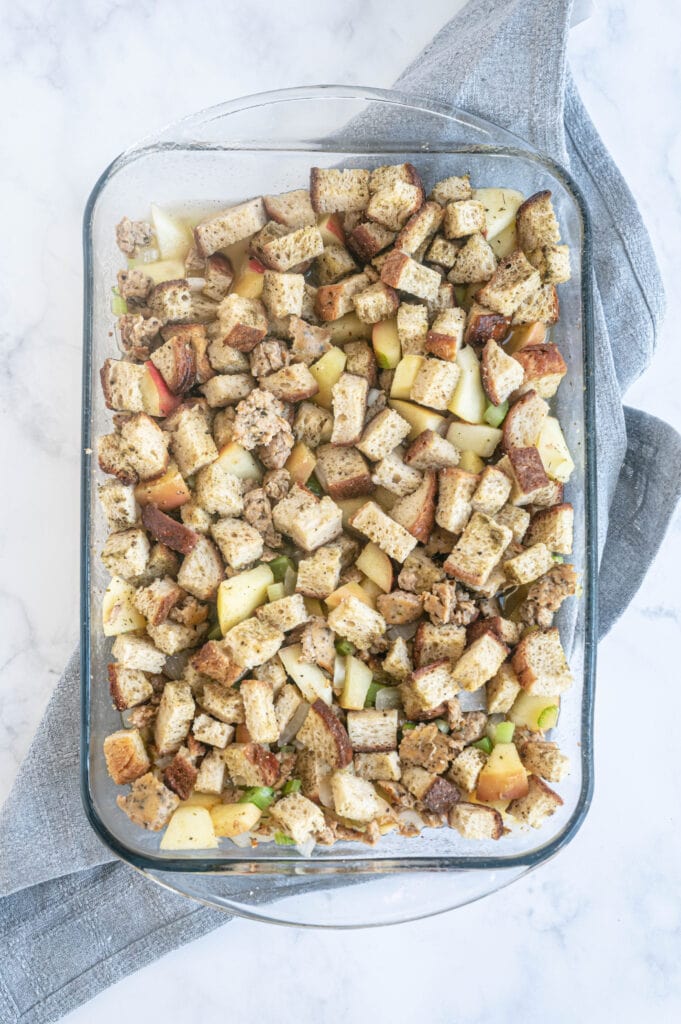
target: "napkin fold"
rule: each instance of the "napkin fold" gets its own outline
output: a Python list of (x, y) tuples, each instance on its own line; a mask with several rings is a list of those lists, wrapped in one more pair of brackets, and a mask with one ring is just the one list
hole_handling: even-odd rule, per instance
[[(594, 226), (595, 340), (597, 413), (601, 635), (611, 627), (631, 599), (659, 547), (681, 491), (681, 439), (672, 428), (646, 413), (622, 407), (622, 394), (650, 363), (664, 306), (664, 296), (652, 247), (632, 196), (589, 119), (566, 67), (566, 45), (572, 11), (571, 0), (471, 0), (398, 79), (396, 86), (404, 92), (469, 109), (519, 135), (569, 168), (585, 195)], [(231, 920), (227, 916), (152, 885), (103, 846), (84, 817), (79, 790), (79, 660), (75, 653), (61, 678), (0, 817), (0, 1016), (2, 1024), (43, 1024), (54, 1021), (116, 981), (167, 952)], [(307, 888), (326, 888), (338, 882), (264, 878), (258, 881), (254, 902), (267, 902)], [(234, 879), (234, 894), (242, 892), (244, 882)]]

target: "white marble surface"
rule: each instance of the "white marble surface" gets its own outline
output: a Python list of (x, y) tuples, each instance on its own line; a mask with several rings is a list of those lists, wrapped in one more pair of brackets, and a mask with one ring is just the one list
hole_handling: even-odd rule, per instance
[[(153, 1), (1, 2), (0, 65), (4, 255), (0, 292), (4, 372), (0, 378), (2, 571), (0, 589), (0, 800), (7, 791), (77, 634), (79, 402), (81, 338), (80, 228), (83, 205), (97, 174), (121, 149), (163, 123), (226, 98), (275, 87), (330, 81), (387, 86), (456, 8), (451, 0), (431, 0), (414, 11), (413, 0), (393, 0), (389, 6), (370, 0), (264, 3)], [(525, 1021), (675, 1021), (681, 1018), (681, 829), (679, 825), (678, 737), (681, 703), (676, 662), (681, 626), (675, 570), (681, 557), (681, 520), (677, 516), (661, 555), (632, 606), (600, 648), (596, 736), (596, 793), (590, 816), (576, 839), (557, 859), (513, 888), (454, 914), (377, 933), (314, 934), (236, 922), (123, 981), (68, 1017), (69, 1024), (106, 1024), (136, 1015), (140, 1007), (173, 1024), (200, 1010), (203, 1024), (273, 1014), (277, 1020), (363, 1020), (369, 1005), (377, 1018), (503, 1022), (519, 1016)], [(669, 311), (655, 366), (632, 389), (628, 401), (680, 424), (678, 385), (681, 366), (677, 329), (681, 312), (677, 254), (681, 227), (681, 130), (677, 0), (599, 0), (596, 14), (574, 30), (569, 57), (585, 102), (636, 196), (651, 231), (668, 289)], [(418, 984), (424, 973), (446, 984)]]

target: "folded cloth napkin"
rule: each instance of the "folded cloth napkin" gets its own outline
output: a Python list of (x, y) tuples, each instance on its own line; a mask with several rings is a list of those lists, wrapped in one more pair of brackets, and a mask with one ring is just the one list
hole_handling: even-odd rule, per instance
[[(395, 83), (402, 91), (463, 107), (513, 131), (570, 168), (585, 195), (595, 224), (597, 423), (599, 439), (599, 482), (600, 620), (604, 633), (629, 603), (660, 544), (681, 488), (681, 440), (669, 426), (643, 413), (622, 408), (621, 394), (644, 370), (652, 356), (664, 302), (654, 255), (633, 199), (584, 111), (566, 66), (566, 46), (572, 6), (570, 0), (471, 0)], [(0, 1020), (5, 1024), (40, 1024), (56, 1020), (109, 985), (170, 950), (227, 922), (229, 917), (158, 888), (112, 856), (91, 830), (81, 806), (78, 777), (79, 664), (75, 654), (61, 679), (0, 818)], [(254, 901), (265, 902), (290, 894), (292, 887), (328, 887), (328, 882), (262, 879)], [(523, 55), (509, 69), (509, 54)]]

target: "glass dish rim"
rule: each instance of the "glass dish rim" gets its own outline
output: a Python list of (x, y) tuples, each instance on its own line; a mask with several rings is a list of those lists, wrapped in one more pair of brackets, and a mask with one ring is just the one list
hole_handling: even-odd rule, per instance
[[(89, 195), (83, 217), (84, 292), (81, 433), (81, 495), (80, 638), (81, 696), (80, 788), (85, 814), (98, 837), (116, 856), (142, 871), (223, 874), (287, 874), (332, 875), (353, 872), (384, 874), (396, 872), (494, 870), (524, 866), (532, 869), (555, 855), (574, 838), (583, 823), (591, 803), (594, 782), (593, 727), (597, 633), (597, 575), (595, 422), (592, 229), (589, 212), (579, 186), (563, 166), (502, 127), (465, 110), (393, 90), (331, 84), (277, 90), (244, 96), (196, 112), (164, 128), (122, 152), (104, 169)], [(157, 857), (133, 850), (111, 833), (96, 809), (90, 786), (90, 581), (90, 526), (92, 437), (91, 431), (94, 262), (92, 226), (96, 203), (112, 177), (125, 166), (150, 154), (168, 149), (205, 150), (290, 150), (300, 141), (300, 151), (314, 151), (313, 140), (291, 140), (268, 147), (227, 139), (224, 145), (195, 140), (169, 141), (167, 135), (251, 108), (285, 102), (327, 99), (369, 100), (426, 112), (506, 136), (513, 145), (452, 144), (448, 152), (510, 156), (534, 161), (559, 180), (579, 210), (583, 231), (581, 262), (582, 353), (584, 372), (584, 446), (586, 458), (584, 480), (585, 535), (583, 688), (581, 714), (582, 743), (581, 750), (582, 783), (576, 808), (561, 832), (550, 841), (530, 851), (509, 857), (490, 856), (411, 856), (369, 858), (279, 856), (227, 861), (212, 857), (198, 859)], [(384, 142), (377, 146), (353, 147), (355, 152), (390, 153)], [(325, 139), (319, 151), (334, 152)], [(421, 143), (423, 152), (434, 151)]]

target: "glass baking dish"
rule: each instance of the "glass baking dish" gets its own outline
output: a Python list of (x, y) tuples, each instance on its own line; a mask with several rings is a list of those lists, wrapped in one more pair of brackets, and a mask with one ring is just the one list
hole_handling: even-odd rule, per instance
[[(84, 306), (82, 509), (82, 759), (82, 788), (86, 814), (102, 840), (115, 854), (167, 885), (217, 906), (253, 916), (308, 923), (303, 907), (308, 891), (325, 887), (332, 903), (335, 885), (383, 876), (381, 883), (345, 888), (326, 915), (338, 926), (419, 916), (469, 901), (504, 884), (552, 856), (575, 835), (588, 809), (593, 785), (592, 722), (594, 688), (596, 595), (594, 414), (590, 228), (587, 210), (576, 186), (563, 169), (503, 129), (465, 113), (391, 91), (325, 86), (255, 95), (208, 109), (175, 124), (120, 155), (103, 173), (90, 196), (84, 216), (85, 299)], [(320, 849), (305, 858), (269, 843), (244, 851), (225, 839), (218, 851), (178, 854), (159, 850), (160, 835), (135, 828), (115, 804), (117, 789), (106, 772), (102, 751), (103, 737), (120, 726), (120, 714), (112, 708), (106, 681), (111, 641), (102, 635), (100, 604), (108, 578), (97, 557), (107, 534), (95, 487), (101, 475), (92, 452), (97, 436), (111, 429), (99, 386), (99, 369), (105, 358), (118, 355), (109, 298), (121, 260), (113, 230), (121, 216), (146, 217), (150, 202), (188, 211), (226, 206), (257, 194), (304, 187), (311, 165), (373, 166), (409, 160), (416, 164), (427, 187), (444, 175), (470, 172), (475, 186), (507, 186), (528, 194), (549, 188), (572, 259), (573, 278), (561, 287), (561, 318), (553, 333), (569, 368), (557, 399), (557, 408), (576, 466), (565, 496), (575, 506), (575, 563), (583, 585), (583, 597), (558, 620), (576, 684), (564, 697), (556, 736), (572, 763), (571, 773), (559, 789), (565, 805), (538, 832), (517, 830), (499, 842), (470, 843), (449, 828), (426, 830), (418, 840), (387, 834), (375, 849), (351, 842)], [(293, 900), (289, 917), (255, 906), (276, 896), (279, 907)], [(420, 881), (409, 890), (404, 878)]]

